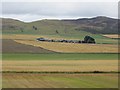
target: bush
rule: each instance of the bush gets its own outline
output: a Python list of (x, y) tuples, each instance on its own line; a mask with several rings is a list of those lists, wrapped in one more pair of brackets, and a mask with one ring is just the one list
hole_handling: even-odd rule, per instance
[(85, 36), (84, 41), (86, 43), (95, 43), (95, 39), (89, 36)]

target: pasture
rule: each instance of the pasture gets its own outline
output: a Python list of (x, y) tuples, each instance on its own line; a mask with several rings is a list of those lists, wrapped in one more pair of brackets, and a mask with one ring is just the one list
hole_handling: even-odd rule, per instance
[(3, 73), (3, 79), (2, 84), (3, 82), (3, 88), (118, 88), (118, 75), (116, 74), (38, 74), (22, 73)]
[(118, 54), (112, 53), (114, 54), (110, 53), (57, 53), (47, 54), (43, 53), (45, 54), (41, 54), (37, 53), (39, 54), (25, 53), (3, 53), (2, 55), (2, 59), (3, 61), (10, 60), (8, 61), (12, 60), (13, 62), (13, 60), (17, 61), (21, 60), (19, 61), (23, 60), (22, 61), (39, 60), (37, 61), (44, 60), (104, 60), (102, 61), (107, 60), (118, 60)]

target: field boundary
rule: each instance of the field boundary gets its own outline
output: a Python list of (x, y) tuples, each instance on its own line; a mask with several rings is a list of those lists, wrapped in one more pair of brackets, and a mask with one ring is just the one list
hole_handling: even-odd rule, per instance
[[(36, 74), (34, 73), (41, 74), (93, 74), (91, 73), (96, 74), (100, 73), (99, 74), (101, 73), (106, 74), (110, 73), (111, 74), (116, 73), (114, 74), (120, 73), (120, 72), (114, 71), (91, 71), (81, 72), (77, 71), (71, 72), (67, 71), (69, 72), (59, 71), (2, 71), (2, 73), (26, 73), (30, 74), (31, 73)], [(0, 73), (1, 73), (1, 72), (0, 71)]]

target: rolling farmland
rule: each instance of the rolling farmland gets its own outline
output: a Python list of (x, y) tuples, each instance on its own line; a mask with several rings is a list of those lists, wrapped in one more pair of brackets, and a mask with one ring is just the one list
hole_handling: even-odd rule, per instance
[[(19, 5), (17, 7), (17, 3), (13, 4), (9, 3), (9, 5), (4, 3), (3, 7), (4, 7), (3, 11), (5, 15), (0, 19), (2, 22), (2, 38), (0, 35), (0, 39), (2, 40), (2, 83), (1, 82), (3, 88), (92, 88), (118, 88), (118, 56), (120, 52), (118, 50), (118, 42), (119, 38), (117, 34), (120, 34), (118, 31), (118, 19), (105, 16), (98, 16), (90, 18), (67, 19), (63, 20), (52, 20), (54, 19), (49, 20), (47, 19), (29, 22), (19, 21), (23, 18), (27, 20), (28, 19), (37, 18), (36, 15), (39, 16), (43, 15), (41, 18), (45, 16), (49, 17), (48, 11), (47, 7), (52, 6), (48, 9), (50, 9), (49, 13), (51, 13), (50, 17), (54, 16), (54, 11), (57, 10), (57, 2), (54, 9), (54, 4), (50, 3), (39, 5), (38, 3), (34, 5), (36, 11), (34, 12), (34, 8), (32, 7), (33, 3), (31, 4), (27, 3), (27, 4), (22, 3), (23, 7)], [(73, 16), (77, 17), (82, 16), (89, 16), (87, 10), (86, 5), (85, 6), (86, 9), (84, 9), (84, 3), (82, 3), (82, 7), (80, 4), (80, 8), (83, 9), (82, 12), (78, 12), (79, 7), (75, 7), (79, 4), (72, 3), (72, 4), (67, 4), (70, 8), (69, 9), (64, 2), (59, 8), (60, 9), (62, 5), (62, 11), (65, 5), (65, 12), (61, 13), (59, 10), (55, 15), (61, 17), (62, 14), (65, 17), (69, 16)], [(90, 36), (95, 40), (96, 44), (80, 43), (73, 43), (51, 42), (45, 42), (37, 41), (37, 38), (42, 38), (54, 40), (78, 40), (83, 41), (85, 36)], [(8, 15), (14, 15), (9, 17), (19, 18), (19, 20), (14, 19), (10, 18), (2, 18)], [(99, 5), (101, 5), (100, 2), (97, 6), (103, 11), (98, 12), (104, 15), (104, 9), (102, 10)], [(93, 10), (95, 15), (97, 14), (94, 8)], [(42, 8), (38, 6), (43, 6), (43, 11), (41, 12)], [(105, 13), (109, 14), (107, 11), (107, 7)], [(90, 2), (88, 6), (92, 5)], [(93, 5), (92, 8), (88, 8), (88, 10), (93, 8)], [(53, 12), (50, 12), (52, 9), (53, 8)], [(26, 17), (20, 17), (24, 15)], [(74, 7), (71, 7), (73, 4)], [(28, 16), (32, 15), (32, 17)], [(30, 9), (29, 7), (30, 4)], [(36, 13), (37, 10), (37, 15)]]
[[(42, 49), (43, 51), (43, 53), (47, 51), (49, 52), (47, 53), (52, 52), (60, 52), (65, 53), (63, 52), (70, 53), (117, 53), (118, 51), (118, 45), (119, 44), (115, 44), (116, 42), (117, 43), (117, 40), (110, 39), (110, 41), (109, 39), (105, 39), (106, 41), (104, 42), (109, 41), (109, 42), (108, 44), (80, 44), (68, 43), (64, 43), (48, 42), (40, 42), (36, 40), (36, 38), (43, 37), (53, 39), (63, 39), (63, 37), (59, 36), (41, 35), (43, 36), (39, 35), (29, 35), (25, 34), (25, 35), (18, 34), (14, 34), (8, 35), (9, 34), (4, 34), (3, 37), (3, 50), (4, 48), (3, 53), (6, 50), (8, 50), (8, 52), (13, 52), (11, 51), (17, 50), (19, 50), (15, 52), (20, 52), (21, 52), (22, 49), (24, 53), (26, 49), (27, 51), (28, 50), (28, 52), (34, 53), (35, 51), (35, 50), (31, 51), (33, 49), (30, 49), (30, 48), (34, 48), (35, 49), (36, 47), (36, 54), (38, 52), (40, 53)], [(21, 50), (18, 48), (17, 47), (21, 45), (21, 46), (25, 46), (26, 45), (27, 47), (23, 49), (21, 47)], [(97, 40), (100, 42), (98, 43), (103, 43), (100, 41), (105, 40), (101, 37), (101, 39)], [(113, 45), (109, 43), (114, 43)], [(65, 39), (69, 39), (71, 38), (67, 38)], [(78, 40), (80, 39), (76, 39), (74, 40)], [(96, 38), (98, 38), (97, 35)], [(13, 40), (11, 41), (9, 41), (9, 40)], [(28, 47), (29, 47), (29, 49), (27, 49)], [(12, 48), (14, 48), (14, 49), (14, 50), (13, 50)], [(6, 44), (9, 43), (11, 44)], [(7, 42), (6, 40), (7, 40), (8, 40)], [(13, 44), (14, 46), (12, 46)], [(15, 49), (16, 48), (15, 47), (17, 48)]]
[[(98, 37), (98, 44), (79, 44), (65, 43), (43, 42), (36, 41), (36, 38), (42, 37), (46, 38), (55, 39), (72, 39), (79, 40), (79, 37), (72, 38), (68, 36), (45, 35), (41, 35), (15, 34), (7, 35), (9, 34), (4, 34), (2, 40), (3, 38), (3, 53), (2, 57), (3, 61), (2, 60), (3, 72), (3, 78), (2, 85), (3, 83), (3, 88), (116, 88), (118, 87), (117, 82), (118, 84), (118, 73), (117, 75), (118, 69), (118, 60), (117, 48), (118, 50), (117, 40), (110, 39), (106, 38), (106, 41), (102, 41), (103, 37), (98, 35), (96, 38)], [(103, 72), (102, 73), (97, 73), (93, 73), (96, 71)], [(108, 43), (106, 44), (101, 44), (105, 42), (108, 41)], [(103, 83), (107, 81), (109, 83)], [(108, 73), (103, 73), (104, 72), (106, 72)]]
[[(9, 54), (3, 54), (3, 79), (2, 84), (3, 82), (3, 88), (72, 88), (117, 88), (118, 79), (118, 75), (116, 72), (118, 71), (117, 63), (118, 65), (117, 55), (115, 54), (79, 54), (73, 53), (75, 54), (55, 54), (57, 53), (51, 54), (11, 54), (7, 53)], [(110, 72), (112, 72), (111, 71), (116, 73), (89, 73), (94, 71)], [(89, 72), (87, 73), (79, 73), (75, 74), (75, 72)], [(108, 83), (103, 83), (106, 81), (108, 81)], [(52, 72), (56, 72), (57, 73), (52, 73)], [(61, 72), (65, 72), (66, 73), (61, 73)], [(17, 80), (17, 84), (16, 82)]]

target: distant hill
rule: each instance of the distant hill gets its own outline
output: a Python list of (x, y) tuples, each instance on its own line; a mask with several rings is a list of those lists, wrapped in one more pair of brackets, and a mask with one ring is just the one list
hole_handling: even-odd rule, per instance
[(36, 21), (28, 23), (23, 22), (18, 20), (12, 19), (2, 18), (2, 25), (3, 33), (29, 33), (33, 34), (31, 33), (42, 34), (71, 34), (85, 32), (96, 34), (117, 34), (118, 32), (118, 19), (108, 18), (110, 17), (97, 16), (99, 17), (90, 18), (86, 18), (70, 20), (46, 20), (48, 19)]

